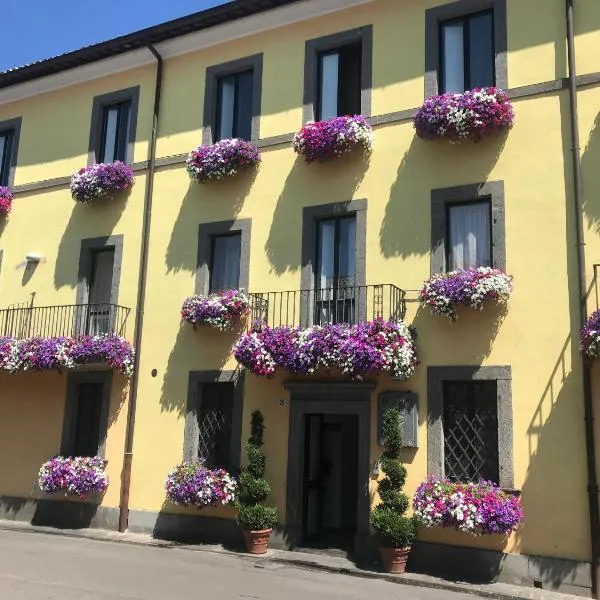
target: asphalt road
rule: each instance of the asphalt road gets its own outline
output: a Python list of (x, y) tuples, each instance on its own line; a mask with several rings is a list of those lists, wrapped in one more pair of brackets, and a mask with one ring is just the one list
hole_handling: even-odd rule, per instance
[(273, 563), (262, 563), (255, 559), (178, 549), (137, 546), (33, 533), (2, 530), (0, 534), (0, 600), (106, 600), (117, 599), (140, 600), (171, 600), (175, 599), (214, 600), (252, 599), (257, 600), (325, 600), (331, 599), (422, 600), (472, 600), (473, 596), (428, 589), (410, 587), (387, 582), (306, 570)]

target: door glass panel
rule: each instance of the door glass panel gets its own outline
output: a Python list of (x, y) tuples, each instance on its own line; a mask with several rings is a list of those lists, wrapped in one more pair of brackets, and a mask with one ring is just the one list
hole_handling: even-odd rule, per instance
[(472, 17), (469, 19), (470, 55), (470, 81), (469, 86), (471, 90), (476, 87), (493, 86), (495, 82), (495, 76), (493, 48), (493, 18), (492, 13), (483, 13)]
[(318, 288), (329, 288), (333, 287), (335, 268), (335, 220), (329, 220), (319, 222), (319, 250), (318, 263), (319, 267)]
[(353, 115), (361, 113), (361, 92), (362, 50), (362, 44), (354, 44), (343, 48), (340, 52), (339, 79), (339, 92), (338, 111), (340, 115)]
[(353, 216), (350, 218), (340, 219), (339, 259), (339, 264), (338, 287), (343, 286), (354, 285), (355, 267), (355, 257), (356, 253), (355, 246), (356, 230), (355, 220)]
[(235, 76), (230, 76), (219, 79), (219, 118), (217, 136), (217, 141), (219, 140), (233, 137), (234, 119), (235, 93), (236, 80)]
[(463, 22), (457, 22), (447, 23), (442, 26), (442, 50), (443, 54), (442, 67), (442, 80), (441, 84), (442, 92), (455, 93), (461, 93), (465, 91), (464, 70), (464, 54), (463, 31)]
[(101, 162), (110, 163), (116, 161), (117, 137), (117, 131), (119, 115), (119, 108), (117, 107), (107, 108), (105, 115), (105, 130), (103, 154), (101, 158)]
[(114, 253), (114, 249), (100, 250), (92, 254), (92, 269), (90, 282), (88, 307), (89, 311), (88, 328), (87, 334), (92, 335), (104, 333), (109, 333), (112, 329), (112, 318), (111, 301), (113, 277)]
[(449, 206), (449, 266), (450, 270), (475, 268), (485, 266), (491, 266), (491, 243), (490, 206), (489, 202)]
[(253, 85), (254, 75), (252, 70), (244, 73), (239, 74), (238, 79), (237, 116), (235, 127), (234, 136), (241, 139), (250, 140), (252, 132), (252, 114), (253, 92)]
[(338, 93), (339, 85), (338, 81), (339, 73), (339, 53), (331, 53), (329, 54), (321, 55), (321, 80), (320, 103), (320, 115), (318, 115), (318, 120), (325, 120), (338, 116)]
[(236, 289), (239, 287), (240, 267), (241, 245), (241, 234), (236, 234), (214, 237), (212, 241), (211, 263), (210, 276), (210, 292)]
[(100, 442), (100, 423), (102, 408), (102, 404), (103, 384), (87, 382), (78, 385), (77, 414), (75, 422), (75, 427), (73, 449), (73, 456), (94, 456), (98, 453), (98, 449)]

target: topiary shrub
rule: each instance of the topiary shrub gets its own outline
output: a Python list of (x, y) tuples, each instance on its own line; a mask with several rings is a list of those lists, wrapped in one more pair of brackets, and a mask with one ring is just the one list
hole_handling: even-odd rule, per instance
[(238, 484), (236, 506), (238, 514), (238, 522), (241, 528), (246, 531), (260, 531), (273, 528), (278, 522), (277, 508), (262, 504), (271, 492), (270, 485), (264, 478), (266, 460), (261, 448), (263, 444), (264, 432), (264, 418), (260, 410), (254, 410), (251, 417), (251, 433), (246, 445), (247, 466), (241, 471)]
[(371, 526), (379, 537), (383, 547), (396, 548), (410, 548), (416, 536), (416, 529), (414, 520), (404, 515), (410, 504), (408, 496), (402, 491), (406, 477), (406, 469), (401, 460), (402, 440), (402, 419), (400, 413), (397, 409), (389, 409), (384, 413), (383, 422), (383, 434), (386, 445), (386, 449), (380, 461), (381, 467), (386, 476), (378, 484), (378, 490), (381, 502), (371, 513)]

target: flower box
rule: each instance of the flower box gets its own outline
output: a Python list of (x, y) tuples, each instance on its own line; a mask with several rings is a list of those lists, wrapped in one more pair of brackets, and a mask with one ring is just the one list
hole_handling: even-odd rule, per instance
[(487, 303), (494, 302), (506, 302), (512, 293), (512, 277), (500, 270), (488, 267), (479, 267), (479, 268), (455, 271), (443, 274), (437, 274), (426, 281), (418, 294), (418, 298), (422, 306), (428, 306), (433, 314), (447, 316), (454, 322), (457, 318), (457, 308), (461, 305), (476, 309), (482, 310)]
[(0, 371), (4, 370), (13, 373), (30, 370), (34, 371), (71, 369), (88, 364), (102, 363), (117, 370), (129, 378), (133, 374), (134, 362), (134, 351), (130, 344), (123, 338), (113, 335), (99, 335), (95, 336), (42, 338), (38, 337), (17, 340), (13, 338), (0, 337)]
[(417, 488), (414, 500), (414, 514), (418, 522), (425, 527), (448, 527), (477, 536), (498, 534), (507, 536), (522, 523), (524, 517), (520, 499), (503, 491), (492, 482), (482, 481), (478, 483), (456, 483), (431, 476)]
[(246, 140), (235, 138), (221, 140), (212, 145), (202, 145), (190, 152), (186, 161), (186, 167), (190, 178), (200, 183), (204, 183), (218, 180), (235, 175), (240, 171), (257, 167), (261, 160), (258, 148)]
[(38, 485), (43, 492), (50, 493), (62, 492), (67, 496), (77, 496), (81, 499), (86, 498), (89, 493), (95, 492), (101, 494), (106, 491), (109, 481), (105, 471), (105, 460), (99, 457), (66, 457), (58, 456), (48, 461), (41, 466), (38, 477)]
[(591, 359), (595, 359), (600, 357), (600, 310), (597, 310), (589, 317), (581, 332), (581, 339), (580, 348), (584, 355)]
[(0, 186), (0, 217), (4, 217), (8, 216), (11, 210), (12, 206), (13, 196), (8, 187)]
[(182, 319), (195, 326), (209, 326), (224, 331), (232, 329), (236, 321), (248, 315), (250, 311), (250, 305), (248, 297), (241, 290), (230, 290), (224, 292), (212, 294), (206, 297), (192, 296), (184, 301), (181, 311)]
[(237, 484), (234, 478), (224, 469), (209, 469), (200, 461), (178, 464), (167, 476), (165, 487), (168, 500), (175, 504), (179, 505), (203, 507), (227, 505), (234, 501)]
[(343, 374), (358, 378), (371, 373), (386, 372), (396, 377), (407, 379), (413, 374), (417, 359), (412, 333), (404, 323), (379, 320), (353, 325), (342, 324), (338, 325), (313, 326), (305, 329), (284, 327), (272, 328), (258, 324), (248, 333), (241, 336), (234, 346), (234, 357), (255, 375), (272, 377), (278, 367), (295, 374), (313, 373), (321, 369), (339, 368)]
[(104, 198), (111, 198), (119, 193), (129, 191), (135, 182), (131, 166), (119, 161), (112, 163), (102, 163), (90, 165), (79, 170), (72, 176), (70, 186), (72, 198), (77, 202), (88, 203)]
[(443, 139), (452, 142), (459, 142), (465, 140), (476, 141), (509, 129), (514, 125), (514, 109), (509, 99), (507, 92), (493, 87), (475, 89), (461, 94), (445, 94), (428, 98), (418, 110), (414, 118), (414, 126), (419, 137), (425, 140), (434, 140)]
[(302, 129), (295, 134), (293, 142), (294, 150), (309, 163), (336, 158), (359, 147), (368, 153), (372, 150), (373, 138), (372, 128), (362, 115), (342, 116), (323, 121), (306, 123)]

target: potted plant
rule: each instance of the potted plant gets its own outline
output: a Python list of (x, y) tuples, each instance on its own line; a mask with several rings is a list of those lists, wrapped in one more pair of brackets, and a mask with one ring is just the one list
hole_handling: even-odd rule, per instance
[(404, 515), (409, 507), (409, 498), (402, 490), (404, 486), (406, 477), (406, 469), (401, 460), (402, 440), (402, 420), (400, 412), (396, 409), (392, 408), (385, 411), (383, 418), (383, 437), (387, 446), (381, 458), (380, 465), (386, 476), (378, 482), (378, 491), (381, 502), (371, 513), (371, 526), (378, 536), (380, 541), (380, 552), (385, 572), (397, 574), (404, 573), (409, 554), (416, 535), (415, 521)]
[(246, 445), (247, 466), (240, 472), (236, 504), (238, 522), (243, 532), (247, 551), (251, 554), (259, 555), (267, 553), (269, 539), (273, 528), (277, 523), (277, 508), (262, 504), (271, 492), (270, 485), (264, 478), (266, 459), (261, 449), (264, 437), (264, 418), (260, 410), (254, 410), (251, 416), (251, 433)]
[(102, 494), (106, 491), (109, 482), (105, 471), (106, 461), (100, 457), (66, 457), (58, 456), (42, 464), (38, 476), (38, 484), (41, 491), (48, 493), (64, 492), (65, 496), (76, 496), (83, 500), (92, 492)]
[(112, 163), (105, 163), (93, 164), (78, 170), (71, 178), (70, 187), (72, 197), (76, 202), (89, 203), (102, 198), (111, 198), (119, 193), (129, 191), (134, 183), (133, 169), (128, 165), (120, 161), (116, 161)]
[(12, 204), (13, 196), (8, 187), (0, 186), (0, 217), (7, 217), (11, 210)]
[(201, 326), (208, 326), (221, 331), (231, 330), (236, 322), (250, 313), (250, 302), (248, 297), (242, 290), (228, 290), (203, 297), (197, 295), (186, 299), (183, 304), (181, 311), (182, 319), (196, 327)]

